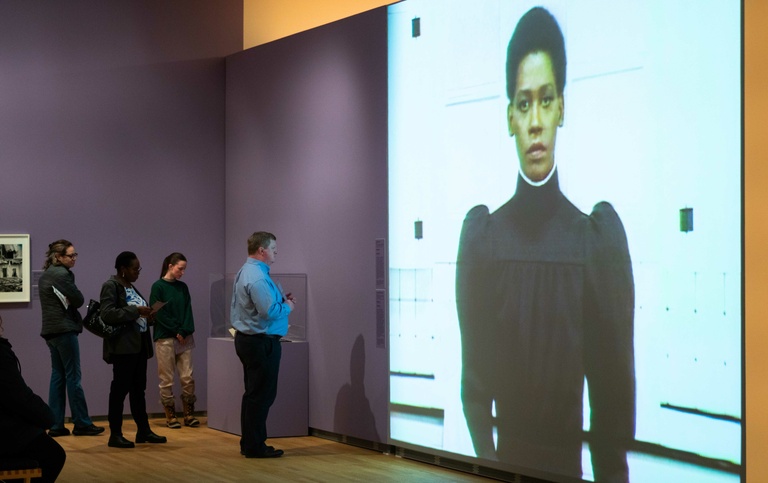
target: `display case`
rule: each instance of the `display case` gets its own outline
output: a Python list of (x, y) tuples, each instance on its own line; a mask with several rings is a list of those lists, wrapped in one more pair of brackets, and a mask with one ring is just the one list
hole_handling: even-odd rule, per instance
[[(307, 274), (285, 274), (271, 273), (270, 276), (284, 294), (292, 294), (296, 301), (295, 307), (289, 318), (289, 329), (285, 339), (295, 342), (306, 341), (307, 327), (306, 309), (307, 305)], [(230, 311), (233, 285), (236, 273), (230, 273), (225, 275), (217, 274), (211, 275), (209, 280), (210, 290), (210, 337), (233, 337), (230, 328)]]
[[(304, 436), (308, 434), (308, 342), (293, 342), (285, 340), (282, 344), (282, 354), (278, 382), (277, 396), (270, 410), (267, 423), (269, 437), (283, 437)], [(208, 338), (208, 396), (207, 423), (209, 428), (241, 435), (240, 417), (241, 400), (244, 390), (243, 369), (235, 351), (234, 338)]]
[[(297, 303), (289, 318), (289, 332), (281, 341), (282, 353), (276, 399), (270, 410), (267, 425), (269, 437), (303, 436), (308, 434), (308, 343), (306, 339), (307, 274), (281, 274), (271, 273), (271, 277), (278, 285), (284, 294), (293, 294)], [(210, 336), (207, 341), (208, 397), (208, 427), (237, 435), (241, 435), (240, 416), (241, 398), (244, 391), (243, 368), (234, 348), (234, 336), (229, 322), (233, 283), (236, 274), (210, 275)]]

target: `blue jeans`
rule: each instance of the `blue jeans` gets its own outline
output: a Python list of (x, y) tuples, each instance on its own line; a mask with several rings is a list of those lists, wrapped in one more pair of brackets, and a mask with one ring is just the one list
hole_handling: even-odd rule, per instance
[(69, 395), (69, 403), (73, 422), (76, 428), (91, 426), (92, 422), (88, 414), (87, 405), (81, 383), (80, 356), (78, 334), (73, 332), (68, 332), (46, 341), (51, 354), (52, 371), (49, 389), (49, 405), (55, 417), (55, 421), (52, 429), (60, 429), (64, 427), (66, 396)]

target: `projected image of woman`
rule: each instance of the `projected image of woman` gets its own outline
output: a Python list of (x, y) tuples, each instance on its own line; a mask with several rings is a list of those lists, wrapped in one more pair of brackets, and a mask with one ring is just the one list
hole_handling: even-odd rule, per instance
[[(463, 224), (458, 253), (456, 292), (462, 343), (462, 405), (477, 457), (569, 476), (582, 477), (581, 454), (585, 437), (589, 444), (596, 482), (629, 482), (625, 451), (635, 432), (635, 386), (633, 341), (634, 285), (626, 235), (620, 219), (610, 203), (598, 203), (589, 216), (581, 212), (560, 192), (555, 154), (557, 131), (563, 125), (566, 59), (563, 35), (555, 18), (545, 8), (533, 8), (520, 19), (507, 50), (507, 125), (518, 150), (519, 170), (515, 195), (492, 214), (485, 205), (470, 209)], [(589, 433), (583, 434), (583, 394), (586, 375), (591, 413)]]

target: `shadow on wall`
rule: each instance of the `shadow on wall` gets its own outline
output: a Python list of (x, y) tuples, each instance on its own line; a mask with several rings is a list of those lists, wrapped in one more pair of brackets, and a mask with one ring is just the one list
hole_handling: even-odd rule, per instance
[(365, 343), (361, 333), (357, 337), (353, 346), (350, 358), (350, 376), (351, 382), (343, 385), (338, 392), (335, 408), (334, 423), (334, 432), (363, 439), (374, 442), (381, 442), (376, 427), (376, 422), (371, 409), (370, 403), (366, 397), (364, 381), (365, 371)]

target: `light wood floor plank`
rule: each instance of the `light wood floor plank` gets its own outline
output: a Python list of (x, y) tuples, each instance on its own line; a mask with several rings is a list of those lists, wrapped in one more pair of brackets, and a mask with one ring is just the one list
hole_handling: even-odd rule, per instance
[[(120, 483), (139, 482), (287, 482), (364, 482), (368, 483), (389, 482), (412, 483), (455, 482), (491, 482), (487, 478), (451, 470), (312, 436), (304, 437), (271, 439), (267, 443), (285, 451), (285, 455), (275, 459), (246, 459), (239, 454), (239, 436), (207, 428), (206, 418), (202, 416), (200, 428), (168, 429), (162, 419), (151, 419), (153, 431), (168, 437), (168, 444), (140, 444), (132, 449), (108, 448), (109, 430), (98, 436), (67, 436), (56, 439), (67, 450), (67, 461), (58, 481), (63, 483), (98, 482)], [(126, 438), (134, 440), (136, 425), (128, 418), (124, 423), (123, 432)], [(96, 425), (106, 425), (106, 421), (97, 421)]]

